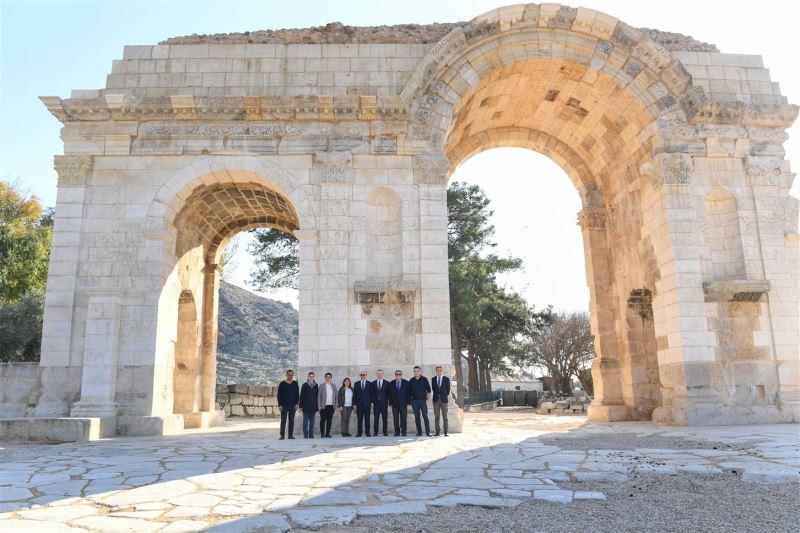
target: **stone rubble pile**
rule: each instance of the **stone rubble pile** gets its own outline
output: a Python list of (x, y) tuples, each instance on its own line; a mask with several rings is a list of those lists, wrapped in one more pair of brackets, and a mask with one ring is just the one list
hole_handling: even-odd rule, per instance
[(564, 397), (542, 398), (537, 409), (537, 413), (542, 414), (564, 415), (565, 414), (581, 414), (586, 412), (592, 400), (588, 395), (581, 397)]
[(234, 384), (230, 385), (218, 384), (216, 388), (216, 401), (220, 409), (224, 410), (226, 417), (253, 417), (276, 416), (280, 414), (277, 404), (277, 386), (249, 385)]

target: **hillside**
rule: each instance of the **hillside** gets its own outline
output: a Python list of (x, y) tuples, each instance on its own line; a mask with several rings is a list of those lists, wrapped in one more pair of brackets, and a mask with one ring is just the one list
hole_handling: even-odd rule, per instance
[(219, 330), (217, 348), (217, 382), (227, 384), (245, 384), (258, 385), (276, 383), (284, 373), (286, 368), (297, 366), (298, 353), (298, 312), (289, 304), (261, 297), (236, 286), (222, 282), (219, 295)]

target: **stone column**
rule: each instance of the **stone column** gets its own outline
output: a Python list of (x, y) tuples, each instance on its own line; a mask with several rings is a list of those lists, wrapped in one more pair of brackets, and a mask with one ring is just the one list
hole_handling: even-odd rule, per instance
[(88, 302), (84, 341), (82, 376), (80, 401), (73, 406), (70, 415), (74, 417), (110, 417), (117, 415), (117, 405), (115, 400), (116, 390), (119, 336), (121, 317), (121, 307), (118, 295), (108, 294), (96, 294), (90, 296)]
[(588, 419), (596, 421), (628, 420), (631, 416), (629, 407), (625, 405), (623, 398), (615, 321), (612, 267), (611, 253), (607, 238), (605, 209), (587, 206), (578, 215), (578, 222), (583, 232), (585, 260), (590, 297), (590, 313), (596, 356), (592, 364), (592, 373), (594, 388), (594, 399), (588, 411)]
[(298, 348), (298, 363), (300, 367), (310, 367), (315, 363), (319, 353), (318, 326), (319, 309), (316, 298), (316, 279), (318, 268), (318, 232), (314, 230), (294, 230), (294, 236), (298, 239), (299, 245), (299, 325)]
[(68, 414), (72, 400), (80, 391), (81, 370), (80, 339), (73, 336), (76, 284), (79, 265), (79, 253), (87, 183), (93, 171), (93, 156), (54, 156), (54, 167), (58, 174), (58, 189), (44, 311), (40, 366), (41, 394), (35, 410), (36, 416), (64, 416)]
[(203, 298), (201, 327), (202, 333), (201, 347), (202, 371), (201, 410), (205, 412), (212, 412), (217, 410), (216, 399), (216, 352), (218, 332), (218, 295), (221, 270), (218, 264), (208, 263), (203, 270)]

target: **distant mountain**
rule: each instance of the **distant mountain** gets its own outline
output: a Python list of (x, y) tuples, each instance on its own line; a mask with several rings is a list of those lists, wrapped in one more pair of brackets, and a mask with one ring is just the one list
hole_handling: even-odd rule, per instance
[(277, 383), (284, 374), (286, 368), (295, 368), (298, 360), (298, 313), (290, 304), (265, 298), (223, 281), (220, 286), (217, 355), (217, 382), (225, 384), (243, 384), (256, 385)]

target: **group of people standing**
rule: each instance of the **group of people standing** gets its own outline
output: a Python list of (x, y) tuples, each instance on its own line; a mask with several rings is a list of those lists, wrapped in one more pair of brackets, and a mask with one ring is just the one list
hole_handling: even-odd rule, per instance
[[(425, 435), (431, 436), (427, 402), (431, 397), (435, 417), (435, 436), (440, 436), (440, 418), (444, 436), (448, 436), (447, 406), (450, 394), (450, 379), (444, 375), (442, 366), (436, 366), (436, 376), (430, 381), (423, 375), (419, 366), (414, 366), (414, 376), (409, 380), (404, 379), (401, 370), (395, 370), (395, 379), (391, 381), (385, 379), (383, 370), (377, 370), (375, 381), (368, 381), (366, 371), (360, 371), (359, 380), (353, 384), (349, 377), (345, 377), (340, 388), (334, 384), (330, 372), (325, 373), (323, 384), (316, 383), (314, 372), (309, 372), (305, 383), (300, 387), (294, 376), (293, 370), (287, 370), (286, 379), (279, 384), (277, 402), (281, 413), (280, 440), (284, 439), (288, 430), (288, 438), (293, 439), (295, 413), (299, 408), (302, 412), (304, 438), (314, 438), (316, 412), (320, 413), (320, 437), (329, 439), (334, 412), (339, 410), (341, 418), (341, 435), (346, 438), (352, 436), (349, 432), (351, 413), (355, 412), (357, 423), (357, 437), (364, 435), (378, 437), (380, 427), (384, 436), (388, 436), (388, 407), (392, 408), (394, 436), (407, 436), (407, 413), (409, 404), (414, 414), (417, 438), (422, 436), (422, 425), (424, 420)], [(370, 432), (370, 411), (373, 415), (373, 432)]]

